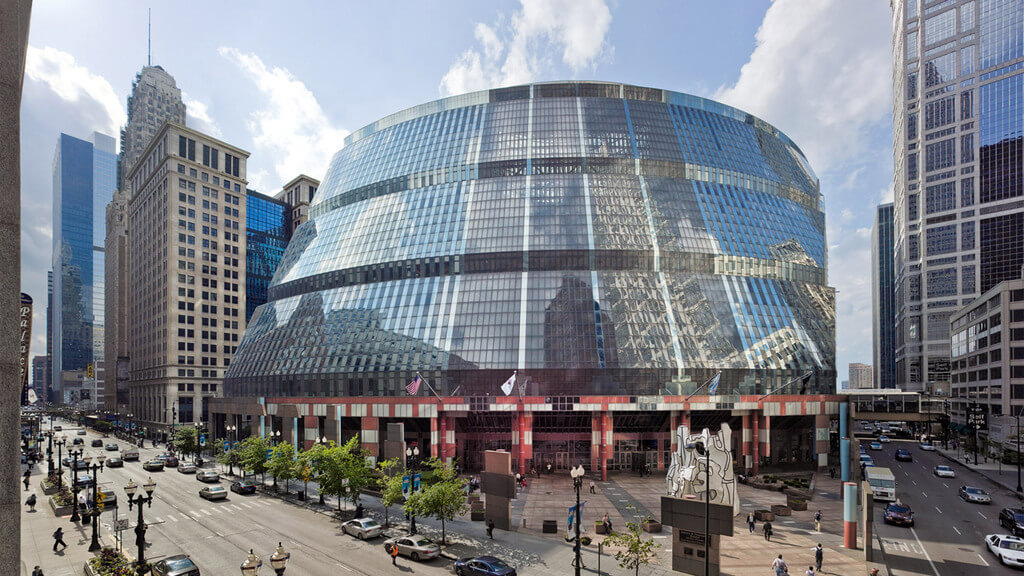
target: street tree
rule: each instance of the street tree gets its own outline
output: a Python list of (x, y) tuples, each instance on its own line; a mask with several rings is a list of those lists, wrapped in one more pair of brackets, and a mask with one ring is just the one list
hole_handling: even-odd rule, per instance
[(250, 436), (241, 442), (238, 449), (239, 453), (240, 464), (244, 469), (253, 473), (262, 475), (261, 484), (265, 479), (265, 474), (267, 470), (267, 451), (270, 447), (267, 439), (259, 436)]
[(399, 458), (393, 458), (378, 463), (378, 471), (380, 475), (377, 479), (377, 485), (381, 493), (380, 501), (384, 507), (385, 513), (385, 527), (389, 527), (389, 507), (402, 501), (403, 497), (402, 487), (404, 472)]
[(323, 499), (324, 493), (322, 488), (323, 484), (323, 478), (326, 473), (328, 468), (327, 461), (330, 457), (331, 449), (336, 447), (333, 441), (328, 443), (318, 443), (313, 445), (310, 449), (302, 451), (298, 454), (298, 465), (303, 472), (309, 471), (308, 478), (304, 476), (304, 482), (308, 482), (309, 479), (316, 481), (321, 487), (320, 494), (320, 504), (324, 503)]
[(620, 548), (615, 552), (615, 558), (619, 563), (620, 567), (634, 570), (636, 576), (638, 576), (640, 567), (646, 565), (655, 558), (657, 550), (662, 546), (652, 540), (643, 538), (641, 524), (634, 522), (626, 522), (626, 532), (616, 532), (606, 538), (603, 545)]
[(360, 447), (357, 437), (353, 437), (341, 447), (341, 469), (347, 490), (343, 491), (345, 496), (354, 505), (358, 504), (362, 491), (374, 485), (375, 481), (373, 474), (374, 470), (370, 462), (368, 453)]
[(298, 476), (296, 468), (296, 456), (295, 449), (290, 442), (282, 442), (273, 448), (267, 466), (268, 470), (272, 475), (274, 479), (274, 488), (276, 493), (278, 479), (285, 481), (287, 494), (289, 486), (288, 482)]
[(182, 455), (190, 454), (195, 455), (198, 450), (198, 431), (195, 427), (189, 426), (179, 426), (174, 429), (172, 438), (176, 450)]
[(403, 507), (404, 511), (415, 516), (433, 516), (442, 522), (442, 544), (446, 544), (446, 522), (468, 511), (467, 496), (465, 481), (458, 477), (453, 466), (447, 464), (434, 457), (425, 462), (425, 466), (434, 471), (434, 481), (430, 484), (411, 494)]
[(226, 450), (224, 448), (224, 441), (219, 439), (214, 443), (214, 454), (217, 462), (224, 466), (228, 466), (230, 471), (235, 466), (241, 466), (240, 446), (233, 446)]

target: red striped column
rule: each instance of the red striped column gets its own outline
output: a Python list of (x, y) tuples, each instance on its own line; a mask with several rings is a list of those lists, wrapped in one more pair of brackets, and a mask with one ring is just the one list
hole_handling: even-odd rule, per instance
[(430, 454), (432, 458), (442, 459), (443, 449), (441, 437), (443, 436), (443, 416), (438, 417), (433, 417), (429, 418), (430, 424), (430, 441), (431, 445), (430, 450)]
[(759, 473), (760, 447), (760, 416), (756, 413), (751, 416), (752, 426), (752, 437), (751, 444), (752, 452), (751, 456), (752, 464), (752, 475), (756, 475)]
[(375, 417), (365, 416), (361, 418), (361, 428), (360, 441), (361, 447), (367, 451), (375, 460), (379, 457), (379, 418)]
[(590, 469), (593, 473), (601, 469), (602, 425), (602, 415), (598, 412), (592, 412), (591, 424), (592, 428), (591, 439), (591, 458)]
[(744, 414), (742, 418), (741, 443), (741, 453), (743, 468), (746, 474), (750, 474), (753, 468), (752, 463), (752, 448), (754, 433), (752, 422), (753, 418), (748, 414)]
[(815, 439), (814, 446), (816, 458), (816, 464), (819, 470), (823, 470), (828, 468), (828, 458), (830, 446), (829, 439), (829, 433), (830, 419), (828, 414), (817, 414), (815, 417)]
[(759, 436), (758, 441), (760, 445), (759, 451), (764, 457), (771, 458), (771, 440), (770, 417), (764, 414), (756, 416), (760, 420), (759, 427)]
[(856, 520), (857, 512), (857, 484), (853, 482), (845, 482), (843, 486), (844, 532), (844, 547), (848, 549), (856, 549), (857, 545), (857, 524)]
[(601, 456), (601, 475), (602, 481), (607, 481), (607, 461), (612, 459), (614, 455), (614, 448), (613, 437), (614, 433), (613, 426), (613, 418), (611, 413), (607, 412), (602, 414), (602, 433)]
[(529, 471), (526, 467), (528, 461), (532, 460), (533, 456), (532, 445), (532, 423), (533, 417), (532, 412), (524, 412), (520, 413), (519, 426), (519, 435), (520, 449), (519, 458), (520, 472), (525, 476)]
[(302, 449), (307, 450), (311, 448), (317, 439), (319, 439), (319, 418), (316, 416), (302, 416), (303, 432), (301, 439), (301, 445)]

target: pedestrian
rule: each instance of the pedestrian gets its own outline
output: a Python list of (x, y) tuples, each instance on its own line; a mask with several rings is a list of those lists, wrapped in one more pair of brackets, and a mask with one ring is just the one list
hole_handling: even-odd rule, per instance
[(770, 521), (765, 521), (762, 527), (763, 533), (765, 540), (770, 542), (773, 533), (773, 529), (772, 525)]
[(56, 531), (53, 534), (54, 542), (53, 551), (57, 553), (57, 546), (61, 544), (66, 550), (67, 546), (63, 539), (63, 531), (61, 527), (58, 527)]
[(602, 523), (604, 527), (605, 533), (606, 535), (610, 535), (612, 532), (612, 524), (608, 513), (605, 513), (602, 519)]
[(530, 472), (530, 474), (539, 478), (539, 474), (536, 469), (536, 468), (532, 466)]
[(805, 576), (817, 576), (817, 574), (812, 566), (809, 566), (807, 571), (805, 572)]
[(750, 535), (754, 533), (756, 525), (756, 522), (754, 514), (752, 512), (748, 514), (747, 521), (748, 526)]
[(30, 486), (30, 472), (26, 470), (26, 471), (23, 477), (23, 482), (26, 491), (29, 490)]
[(488, 537), (493, 540), (493, 531), (495, 527), (495, 524), (492, 519), (488, 518), (486, 521), (486, 532)]
[(397, 562), (398, 550), (397, 545), (392, 545), (390, 550), (389, 553), (391, 556), (392, 560), (392, 564), (397, 567)]
[(818, 571), (821, 571), (822, 567), (823, 559), (823, 548), (820, 542), (817, 547), (813, 549), (815, 558), (815, 565)]
[(574, 545), (573, 550), (574, 556), (571, 564), (574, 568), (576, 565), (576, 559), (578, 556), (580, 564), (580, 568), (586, 569), (585, 562), (584, 564), (582, 554), (580, 554), (581, 548), (581, 544), (578, 539), (577, 539)]
[(36, 496), (33, 492), (26, 501), (26, 505), (29, 505), (29, 512), (35, 512), (35, 506), (37, 502)]
[(362, 518), (364, 515), (364, 509), (362, 503), (358, 503), (355, 512), (355, 518)]
[(546, 466), (547, 472), (549, 474), (551, 474), (552, 470), (552, 466), (549, 462)]
[(823, 516), (821, 511), (819, 509), (814, 515), (814, 519), (815, 531), (820, 532), (821, 530), (821, 524)]
[(590, 480), (589, 485), (589, 489), (591, 494), (596, 494), (595, 487), (596, 486), (593, 480)]
[(36, 565), (33, 570), (31, 576), (45, 576), (40, 566)]
[(773, 562), (771, 567), (775, 572), (776, 576), (782, 576), (788, 573), (788, 567), (786, 563), (783, 559), (782, 554), (779, 554), (777, 558)]
[(835, 478), (835, 469), (834, 467), (830, 467), (829, 470), (830, 478), (833, 479)]

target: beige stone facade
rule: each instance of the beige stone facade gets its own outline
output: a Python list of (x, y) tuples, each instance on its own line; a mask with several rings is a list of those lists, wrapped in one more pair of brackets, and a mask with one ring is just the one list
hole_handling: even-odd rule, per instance
[(283, 186), (282, 190), (274, 197), (278, 200), (285, 202), (292, 208), (292, 225), (291, 230), (293, 234), (297, 227), (309, 219), (309, 207), (320, 184), (320, 181), (303, 174), (301, 174)]
[(249, 153), (182, 125), (168, 121), (163, 125), (127, 177), (129, 189), (135, 191), (128, 205), (129, 249), (128, 330), (130, 398), (131, 411), (152, 438), (166, 434), (175, 425), (202, 421), (206, 400), (221, 395), (220, 383), (245, 327), (246, 195), (246, 164)]

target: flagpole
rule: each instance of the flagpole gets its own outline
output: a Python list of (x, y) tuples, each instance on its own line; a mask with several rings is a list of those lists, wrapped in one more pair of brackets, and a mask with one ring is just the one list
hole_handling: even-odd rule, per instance
[(758, 401), (762, 400), (795, 382), (799, 379), (802, 379), (808, 377), (814, 373), (814, 370), (810, 370), (805, 373), (788, 381), (784, 384), (772, 390), (763, 396), (758, 399)]
[(417, 371), (416, 373), (420, 378), (423, 382), (434, 395), (438, 399), (439, 404), (443, 404), (443, 400), (426, 378), (424, 377)]
[(713, 376), (707, 380), (691, 394), (684, 400), (685, 402), (694, 396), (716, 377), (722, 375), (720, 370), (715, 376)]

